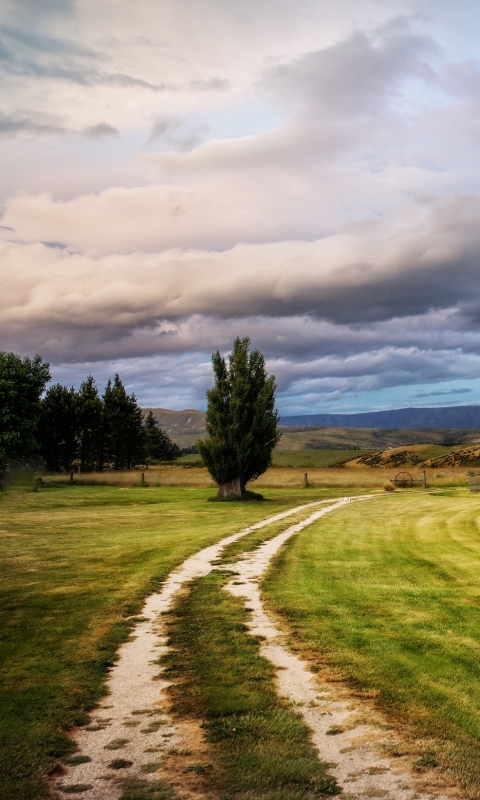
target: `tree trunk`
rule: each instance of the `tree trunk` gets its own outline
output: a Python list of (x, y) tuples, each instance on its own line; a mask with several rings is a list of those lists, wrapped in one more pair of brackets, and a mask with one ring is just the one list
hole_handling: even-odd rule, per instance
[(219, 484), (218, 497), (238, 496), (240, 497), (243, 493), (245, 488), (242, 482), (240, 476), (234, 479), (221, 484)]

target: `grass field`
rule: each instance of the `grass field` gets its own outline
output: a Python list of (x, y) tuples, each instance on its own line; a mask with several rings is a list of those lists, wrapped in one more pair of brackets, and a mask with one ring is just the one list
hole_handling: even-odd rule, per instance
[[(103, 692), (107, 670), (131, 626), (130, 616), (139, 613), (142, 598), (159, 586), (170, 569), (191, 553), (233, 531), (288, 507), (345, 493), (346, 478), (354, 484), (349, 492), (381, 487), (382, 469), (317, 470), (319, 488), (300, 489), (303, 470), (280, 468), (262, 477), (267, 485), (278, 482), (280, 488), (262, 488), (269, 502), (246, 504), (207, 503), (216, 490), (192, 486), (131, 486), (140, 476), (109, 476), (111, 486), (65, 485), (32, 492), (10, 490), (0, 502), (0, 704), (2, 800), (45, 800), (50, 796), (45, 779), (68, 754), (72, 746), (64, 732), (81, 722)], [(437, 763), (452, 775), (468, 797), (480, 799), (480, 684), (477, 677), (480, 652), (480, 497), (456, 486), (466, 479), (466, 472), (454, 471), (437, 479), (436, 495), (416, 490), (385, 495), (361, 504), (351, 504), (304, 530), (280, 555), (265, 585), (269, 601), (286, 617), (295, 634), (292, 640), (321, 667), (345, 676), (356, 690), (368, 692), (407, 734), (421, 764)], [(229, 550), (228, 559), (271, 536), (280, 524), (255, 532)], [(223, 621), (212, 617), (209, 637), (222, 630)], [(242, 614), (229, 603), (224, 608), (227, 620)], [(216, 592), (218, 587), (205, 583), (197, 586), (195, 592)], [(169, 469), (170, 480), (196, 470)], [(236, 640), (240, 651), (250, 648), (243, 635)], [(198, 480), (205, 480), (205, 470), (197, 470)]]
[(304, 649), (320, 668), (346, 677), (356, 691), (367, 692), (400, 728), (404, 729), (418, 757), (419, 767), (437, 764), (449, 773), (469, 798), (480, 798), (480, 683), (477, 678), (480, 653), (480, 499), (461, 490), (451, 490), (447, 495), (395, 495), (348, 506), (306, 529), (279, 555), (263, 587), (269, 601), (293, 629), (295, 646)]
[(0, 767), (2, 800), (41, 800), (50, 796), (44, 779), (72, 747), (64, 733), (69, 727), (86, 721), (86, 713), (102, 693), (106, 672), (120, 643), (129, 634), (128, 616), (139, 612), (142, 598), (159, 585), (167, 573), (189, 554), (235, 530), (285, 508), (305, 502), (305, 492), (270, 492), (269, 503), (215, 504), (205, 502), (215, 493), (208, 489), (186, 488), (129, 488), (101, 486), (67, 486), (31, 492), (12, 491), (3, 495), (0, 507), (0, 635), (1, 642), (0, 687)]

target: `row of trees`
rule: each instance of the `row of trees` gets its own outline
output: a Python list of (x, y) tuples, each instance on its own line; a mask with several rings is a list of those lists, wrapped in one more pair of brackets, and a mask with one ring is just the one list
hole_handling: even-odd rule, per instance
[(20, 357), (12, 353), (0, 353), (0, 475), (5, 469), (8, 461), (42, 457), (49, 469), (54, 472), (70, 470), (76, 464), (81, 470), (130, 469), (136, 464), (176, 459), (181, 451), (159, 427), (151, 411), (145, 419), (134, 394), (127, 393), (118, 375), (108, 383), (102, 397), (90, 375), (77, 391), (59, 384), (51, 386), (42, 398), (46, 385), (51, 377), (49, 367), (38, 355), (32, 359)]
[(128, 395), (117, 373), (112, 383), (109, 379), (102, 397), (99, 393), (92, 375), (85, 380), (78, 391), (58, 384), (50, 387), (41, 403), (41, 410), (39, 422), (39, 438), (42, 455), (49, 469), (54, 472), (71, 469), (72, 464), (77, 463), (81, 471), (102, 470), (108, 467), (116, 470), (131, 469), (137, 464), (176, 459), (181, 451), (158, 425), (151, 411), (145, 419), (134, 394)]
[[(41, 396), (50, 377), (49, 365), (42, 362), (40, 357), (22, 359), (11, 353), (0, 353), (0, 478), (9, 459), (26, 459), (39, 450), (51, 471), (69, 470), (77, 462), (81, 470), (130, 469), (137, 463), (170, 460), (180, 455), (180, 450), (159, 427), (151, 411), (145, 419), (134, 395), (127, 393), (118, 375), (108, 383), (103, 395), (99, 395), (94, 379), (90, 376), (77, 391), (58, 384), (50, 387), (42, 400)], [(250, 351), (250, 340), (237, 338), (227, 362), (218, 351), (212, 355), (215, 384), (207, 393), (208, 404), (206, 419), (208, 438), (197, 442), (197, 447), (205, 465), (218, 485), (220, 496), (243, 495), (247, 483), (262, 474), (271, 463), (271, 454), (280, 437), (278, 426), (279, 416), (275, 406), (275, 378), (266, 374), (264, 356), (257, 350)]]

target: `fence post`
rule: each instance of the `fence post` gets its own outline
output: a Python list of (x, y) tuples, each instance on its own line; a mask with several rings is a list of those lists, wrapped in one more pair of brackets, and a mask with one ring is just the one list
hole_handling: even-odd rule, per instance
[(426, 489), (427, 487), (426, 471), (424, 469), (423, 471), (423, 488)]
[(70, 484), (73, 484), (74, 482), (73, 478), (74, 474), (72, 470), (70, 473)]
[(308, 473), (304, 473), (304, 483), (303, 488), (308, 488)]
[(141, 480), (141, 484), (144, 485), (145, 485), (145, 474), (146, 473), (142, 472)]

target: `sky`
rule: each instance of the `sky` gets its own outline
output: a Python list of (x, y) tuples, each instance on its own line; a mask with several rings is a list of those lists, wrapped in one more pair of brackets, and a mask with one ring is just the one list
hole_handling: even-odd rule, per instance
[(479, 404), (480, 395), (480, 3), (471, 0), (215, 0), (0, 0), (0, 349), (31, 356), (38, 352), (50, 363), (54, 382), (77, 386), (92, 373), (101, 391), (116, 371), (143, 406), (205, 409), (205, 392), (212, 384), (211, 352), (228, 353), (236, 336), (247, 337), (265, 355), (268, 372), (277, 376), (277, 405), (282, 414), (343, 413), (408, 407)]

